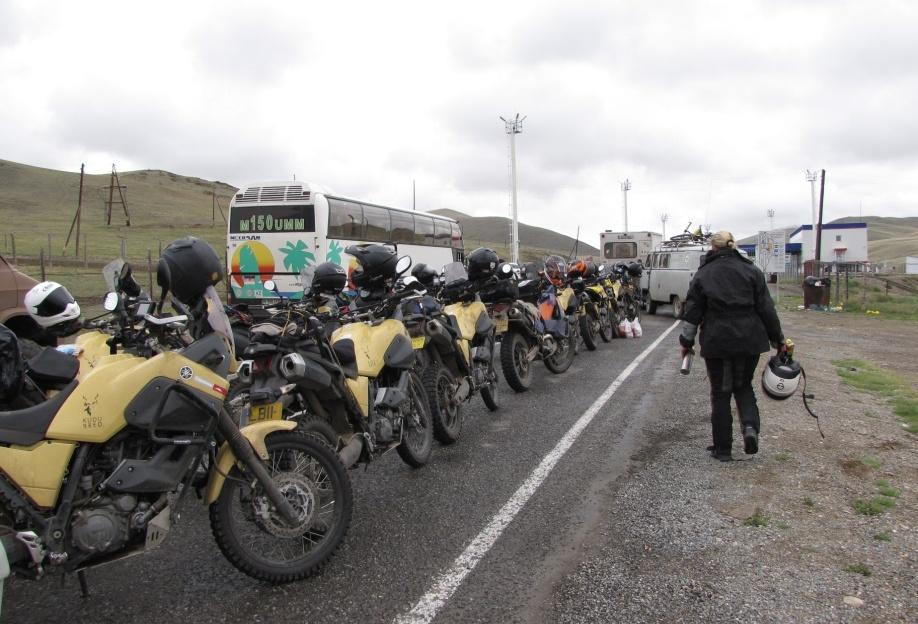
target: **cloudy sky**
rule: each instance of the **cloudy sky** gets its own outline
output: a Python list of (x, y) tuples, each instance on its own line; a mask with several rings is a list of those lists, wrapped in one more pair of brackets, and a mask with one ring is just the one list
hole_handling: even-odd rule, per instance
[(669, 213), (669, 233), (692, 221), (747, 234), (767, 226), (766, 210), (776, 210), (776, 225), (794, 225), (809, 219), (810, 193), (804, 170), (826, 168), (826, 218), (854, 215), (918, 216), (918, 3), (907, 1), (636, 2), (584, 1), (509, 3), (466, 0), (459, 2), (59, 2), (0, 0), (0, 158), (48, 167), (104, 173), (114, 161), (120, 170), (155, 168), (234, 183), (295, 177), (327, 185), (339, 193), (395, 206), (411, 206), (412, 180), (416, 180), (418, 209), (451, 208), (477, 215), (508, 214), (508, 144), (500, 116), (527, 115), (517, 142), (520, 219), (573, 235), (580, 225), (582, 238), (596, 245), (599, 231), (622, 227), (621, 180), (630, 179), (629, 228), (660, 230), (660, 213)]

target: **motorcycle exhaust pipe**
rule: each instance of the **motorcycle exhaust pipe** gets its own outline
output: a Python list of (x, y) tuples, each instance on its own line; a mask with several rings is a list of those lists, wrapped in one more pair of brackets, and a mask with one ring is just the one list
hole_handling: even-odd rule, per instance
[(359, 459), (364, 447), (365, 439), (360, 435), (356, 434), (351, 439), (339, 452), (339, 457), (346, 469), (349, 468), (355, 464)]
[(448, 331), (443, 324), (435, 320), (428, 321), (426, 326), (427, 332), (433, 343), (440, 349), (450, 348), (452, 340)]

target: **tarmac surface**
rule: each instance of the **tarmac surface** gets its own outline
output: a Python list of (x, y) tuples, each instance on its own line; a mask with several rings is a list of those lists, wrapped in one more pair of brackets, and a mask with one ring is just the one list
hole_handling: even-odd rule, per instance
[[(644, 316), (642, 339), (617, 339), (591, 353), (582, 348), (569, 371), (555, 376), (537, 362), (531, 391), (517, 395), (502, 382), (500, 411), (490, 414), (478, 398), (466, 407), (462, 438), (452, 447), (437, 446), (430, 464), (414, 471), (393, 452), (368, 467), (351, 470), (355, 502), (352, 524), (342, 547), (318, 576), (282, 587), (256, 582), (235, 569), (222, 556), (213, 541), (205, 507), (189, 495), (167, 541), (156, 551), (90, 570), (87, 574), (91, 595), (83, 600), (74, 576), (62, 586), (55, 576), (36, 583), (16, 578), (6, 586), (2, 622), (108, 622), (159, 623), (163, 621), (228, 622), (390, 622), (409, 613), (499, 511), (546, 456), (613, 382), (654, 340), (673, 325), (671, 316)], [(642, 361), (602, 407), (457, 588), (433, 615), (436, 622), (548, 621), (553, 588), (590, 554), (589, 534), (618, 482), (626, 481), (642, 450), (649, 446), (659, 420), (678, 400), (674, 379), (679, 363), (674, 331)]]

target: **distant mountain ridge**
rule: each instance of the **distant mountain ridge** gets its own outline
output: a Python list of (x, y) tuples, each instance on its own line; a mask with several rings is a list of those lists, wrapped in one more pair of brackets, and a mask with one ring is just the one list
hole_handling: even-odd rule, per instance
[[(462, 230), (465, 248), (469, 251), (480, 246), (492, 247), (503, 257), (509, 256), (509, 238), (510, 218), (498, 216), (475, 217), (452, 209), (437, 209), (430, 212), (452, 218), (459, 221)], [(567, 258), (575, 248), (576, 239), (547, 229), (519, 222), (520, 254), (522, 260), (539, 260), (548, 255), (557, 254)], [(600, 256), (600, 250), (581, 241), (576, 244), (578, 256)]]

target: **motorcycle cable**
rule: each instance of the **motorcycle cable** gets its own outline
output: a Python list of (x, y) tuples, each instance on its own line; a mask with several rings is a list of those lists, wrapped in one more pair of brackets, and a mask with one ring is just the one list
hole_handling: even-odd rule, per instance
[(813, 412), (808, 403), (808, 399), (815, 399), (815, 394), (806, 394), (807, 377), (804, 369), (801, 366), (801, 373), (803, 380), (803, 387), (801, 391), (803, 403), (805, 408), (809, 414), (811, 416), (816, 420), (817, 428), (822, 438), (825, 439), (825, 435), (822, 430), (818, 414)]

